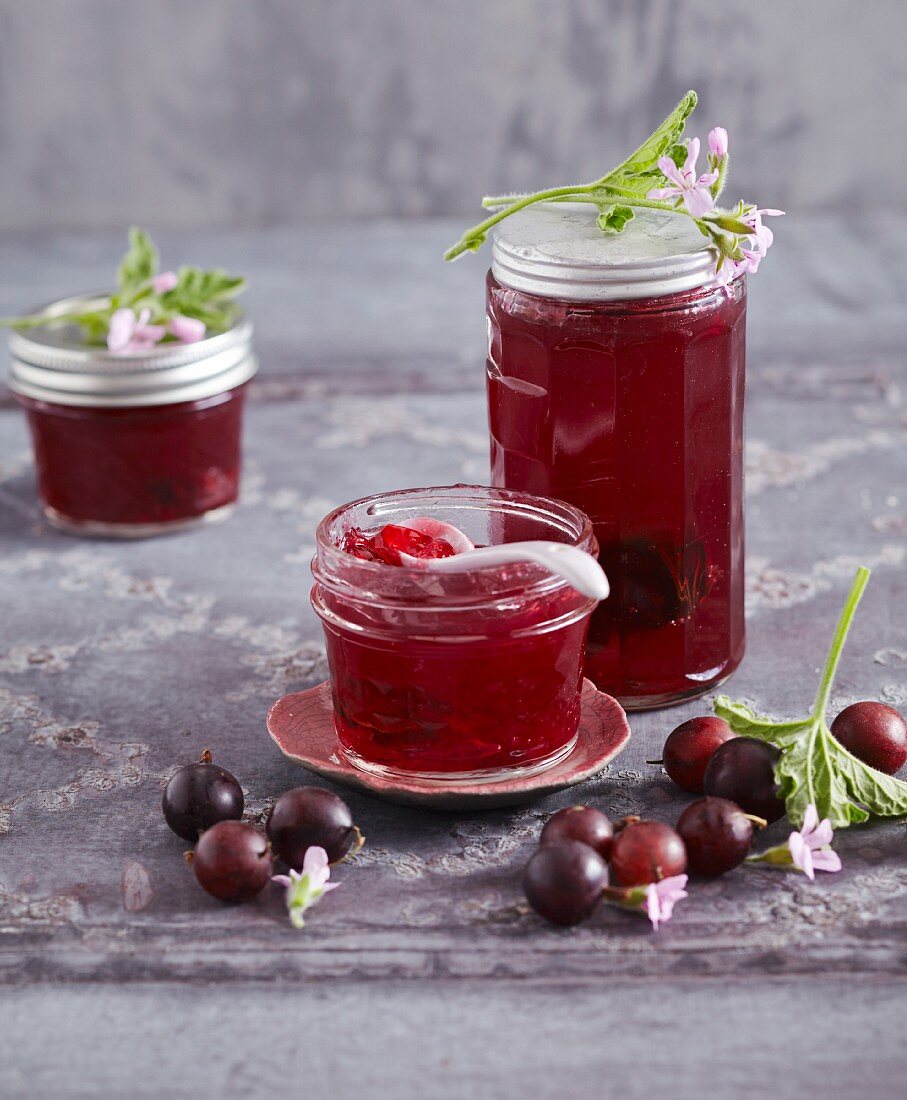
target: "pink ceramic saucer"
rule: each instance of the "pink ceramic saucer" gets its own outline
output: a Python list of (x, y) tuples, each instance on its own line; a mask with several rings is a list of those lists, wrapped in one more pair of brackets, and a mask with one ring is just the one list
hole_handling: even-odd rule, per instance
[(541, 773), (485, 784), (389, 779), (365, 773), (346, 761), (338, 745), (334, 724), (330, 685), (327, 681), (306, 691), (285, 696), (273, 705), (267, 719), (268, 732), (284, 754), (310, 771), (336, 783), (402, 805), (449, 810), (493, 808), (525, 803), (574, 785), (597, 774), (622, 751), (631, 735), (624, 709), (613, 698), (598, 691), (588, 679), (583, 685), (581, 721), (576, 746), (568, 757)]

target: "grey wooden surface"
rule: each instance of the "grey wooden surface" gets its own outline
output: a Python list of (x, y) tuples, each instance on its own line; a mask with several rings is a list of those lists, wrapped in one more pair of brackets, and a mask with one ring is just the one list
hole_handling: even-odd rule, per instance
[[(578, 930), (555, 931), (521, 908), (520, 873), (548, 813), (581, 798), (616, 816), (636, 812), (673, 822), (686, 799), (646, 763), (675, 723), (705, 709), (705, 703), (634, 717), (631, 746), (599, 779), (517, 811), (462, 815), (422, 813), (350, 796), (368, 842), (300, 934), (289, 927), (278, 891), (242, 907), (223, 907), (198, 889), (158, 811), (165, 776), (206, 746), (244, 782), (251, 819), (259, 819), (275, 795), (307, 779), (267, 739), (263, 718), (273, 699), (325, 677), (319, 626), (306, 601), (313, 525), (331, 505), (376, 489), (486, 478), (481, 256), (447, 269), (437, 260), (454, 224), (383, 224), (290, 232), (202, 233), (161, 239), (166, 259), (220, 263), (249, 272), (263, 368), (249, 411), (244, 501), (228, 526), (132, 546), (74, 540), (50, 531), (39, 518), (25, 424), (10, 398), (0, 401), (0, 1089), (11, 1097), (259, 1095), (265, 1087), (341, 1097), (555, 1097), (565, 1092), (737, 1096), (770, 1079), (774, 1096), (902, 1095), (907, 877), (903, 823), (838, 834), (845, 871), (815, 882), (773, 871), (739, 870), (714, 883), (699, 883), (658, 935), (640, 918), (605, 909)], [(907, 225), (865, 222), (857, 234), (833, 222), (789, 221), (751, 289), (748, 467), (748, 654), (729, 691), (784, 716), (807, 706), (831, 630), (857, 562), (875, 570), (843, 662), (834, 705), (874, 697), (907, 709), (907, 404), (904, 361), (907, 279), (895, 261), (907, 243)], [(20, 234), (0, 244), (0, 314), (63, 292), (105, 284), (122, 244), (118, 238)]]
[(106, 227), (135, 221), (169, 225), (261, 225), (336, 217), (341, 210), (355, 216), (426, 215), (476, 211), (481, 194), (596, 179), (638, 145), (690, 86), (703, 94), (695, 132), (724, 124), (732, 135), (733, 187), (758, 204), (792, 209), (899, 210), (903, 207), (904, 145), (898, 138), (907, 101), (907, 7), (899, 0), (875, 0), (856, 11), (851, 0), (722, 0), (462, 0), (419, 4), (409, 0), (192, 0), (0, 0), (0, 140), (4, 171), (0, 227)]

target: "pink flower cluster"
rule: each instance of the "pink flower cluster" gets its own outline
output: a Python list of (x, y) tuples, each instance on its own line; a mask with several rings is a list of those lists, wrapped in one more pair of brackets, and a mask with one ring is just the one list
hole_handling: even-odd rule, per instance
[[(138, 313), (130, 307), (124, 307), (113, 311), (108, 329), (107, 346), (112, 353), (117, 354), (148, 350), (157, 345), (165, 336), (170, 335), (183, 344), (193, 343), (202, 339), (207, 331), (203, 321), (180, 315), (174, 316), (164, 325), (150, 323), (151, 309), (143, 307)], [(152, 278), (152, 290), (158, 294), (167, 293), (177, 285), (178, 278), (175, 272), (167, 271)]]
[[(680, 169), (669, 156), (661, 156), (658, 166), (671, 185), (650, 190), (647, 196), (650, 200), (661, 201), (675, 200), (692, 218), (701, 219), (715, 210), (715, 201), (721, 188), (721, 182), (728, 158), (728, 135), (726, 129), (717, 126), (708, 134), (708, 151), (709, 171), (697, 177), (696, 164), (700, 151), (700, 142), (697, 137), (687, 142), (687, 154), (684, 166)], [(782, 216), (784, 211), (752, 206), (735, 219), (748, 229), (748, 233), (738, 232), (733, 239), (738, 250), (734, 257), (720, 255), (718, 269), (719, 283), (724, 285), (743, 273), (755, 273), (773, 241), (773, 233), (762, 221), (763, 216)]]
[(756, 273), (762, 259), (766, 254), (773, 241), (773, 232), (762, 221), (762, 216), (782, 216), (784, 211), (767, 208), (759, 209), (754, 207), (742, 214), (740, 220), (752, 230), (751, 234), (741, 239), (747, 244), (741, 244), (742, 259), (725, 260), (719, 270), (719, 282), (724, 285), (743, 273)]

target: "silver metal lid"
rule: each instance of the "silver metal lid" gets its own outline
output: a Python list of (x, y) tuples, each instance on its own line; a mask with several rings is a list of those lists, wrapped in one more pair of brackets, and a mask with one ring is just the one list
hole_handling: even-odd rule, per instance
[(583, 301), (625, 300), (661, 296), (715, 284), (716, 252), (689, 218), (659, 211), (639, 210), (621, 234), (604, 234), (596, 224), (597, 209), (593, 204), (571, 203), (536, 204), (504, 220), (495, 231), (492, 252), (492, 275), (504, 286), (543, 297)]
[[(102, 347), (86, 346), (79, 338), (79, 329), (71, 324), (11, 333), (9, 340), (11, 359), (9, 386), (14, 392), (35, 399), (64, 405), (122, 407), (167, 404), (198, 400), (230, 390), (249, 380), (259, 367), (252, 349), (253, 325), (243, 317), (230, 329), (191, 344), (165, 343), (146, 351), (114, 354)], [(62, 315), (76, 305), (91, 309), (99, 300), (90, 294), (55, 302), (49, 309)]]

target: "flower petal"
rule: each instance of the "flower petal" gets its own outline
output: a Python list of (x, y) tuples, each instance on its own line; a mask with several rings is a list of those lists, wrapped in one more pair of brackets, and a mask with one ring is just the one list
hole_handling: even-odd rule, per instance
[(829, 848), (815, 851), (811, 853), (812, 863), (816, 870), (833, 873), (842, 870), (842, 863), (838, 854)]
[(658, 159), (657, 164), (660, 171), (672, 182), (681, 187), (684, 185), (684, 180), (680, 170), (672, 159), (667, 156), (663, 156)]
[(708, 190), (694, 186), (684, 191), (682, 196), (684, 204), (691, 215), (697, 219), (714, 208), (714, 199)]
[(684, 171), (689, 173), (691, 176), (695, 176), (695, 169), (700, 150), (700, 139), (697, 137), (689, 140), (687, 144), (687, 157), (684, 167)]
[(166, 271), (157, 275), (152, 278), (152, 288), (156, 294), (163, 294), (175, 288), (178, 283), (178, 277), (175, 271)]
[(801, 835), (805, 838), (815, 830), (819, 820), (816, 806), (811, 802), (807, 807), (804, 816), (803, 823), (800, 830)]
[(682, 188), (678, 187), (667, 187), (663, 188), (655, 188), (650, 190), (647, 194), (647, 198), (654, 201), (666, 201), (682, 194)]
[(646, 908), (648, 917), (652, 924), (654, 929), (658, 929), (661, 918), (661, 905), (657, 889), (655, 884), (650, 884), (646, 890)]
[(827, 819), (823, 819), (806, 839), (810, 848), (814, 850), (826, 848), (831, 844), (834, 834), (830, 821)]
[(288, 888), (292, 885), (292, 879), (287, 875), (278, 874), (272, 876), (272, 881)]
[(790, 834), (788, 841), (788, 847), (790, 852), (793, 865), (804, 870), (804, 852), (808, 851), (808, 847), (803, 837), (800, 833), (796, 831)]
[(204, 338), (206, 331), (206, 324), (200, 320), (176, 314), (169, 322), (169, 332), (182, 342), (187, 344), (196, 342)]
[(108, 329), (107, 344), (110, 351), (115, 353), (126, 349), (132, 337), (136, 323), (136, 317), (134, 312), (131, 308), (126, 307), (115, 310), (111, 317)]
[(305, 852), (302, 871), (309, 874), (323, 870), (329, 865), (328, 857), (325, 848), (318, 846), (310, 846)]

